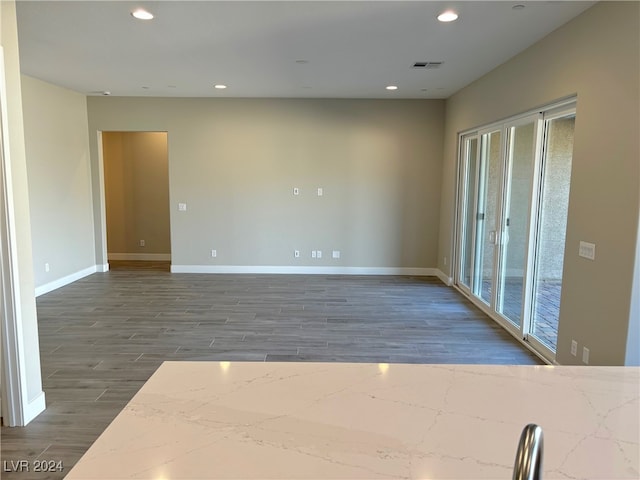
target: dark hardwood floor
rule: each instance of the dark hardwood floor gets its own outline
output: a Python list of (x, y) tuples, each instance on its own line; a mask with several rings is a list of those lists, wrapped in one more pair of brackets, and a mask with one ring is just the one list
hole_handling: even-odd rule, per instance
[(405, 277), (225, 275), (170, 274), (165, 265), (139, 265), (118, 261), (108, 273), (95, 274), (37, 299), (43, 383), (48, 409), (25, 428), (1, 428), (3, 470), (11, 469), (11, 461), (55, 460), (64, 462), (63, 473), (2, 472), (3, 479), (62, 478), (164, 360), (432, 363), (511, 364), (541, 364), (539, 360), (455, 290), (446, 286), (435, 278)]

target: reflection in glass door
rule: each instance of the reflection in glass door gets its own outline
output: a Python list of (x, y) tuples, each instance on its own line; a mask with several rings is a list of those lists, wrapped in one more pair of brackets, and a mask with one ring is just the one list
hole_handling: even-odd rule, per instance
[(520, 330), (522, 326), (526, 274), (527, 270), (531, 196), (536, 154), (538, 114), (507, 126), (507, 140), (504, 202), (501, 221), (502, 229), (501, 247), (498, 278), (498, 293), (496, 310)]
[(492, 304), (492, 294), (495, 290), (494, 283), (494, 267), (495, 253), (498, 237), (499, 200), (501, 191), (501, 130), (481, 134), (481, 148), (479, 164), (476, 216), (476, 228), (474, 258), (474, 277), (473, 293), (488, 305)]
[(473, 262), (473, 245), (475, 222), (475, 209), (476, 193), (477, 173), (478, 139), (476, 135), (464, 139), (462, 143), (463, 145), (462, 183), (464, 186), (464, 199), (462, 203), (462, 213), (461, 211), (462, 223), (461, 234), (463, 247), (460, 261), (461, 267), (460, 284), (469, 294), (472, 288)]

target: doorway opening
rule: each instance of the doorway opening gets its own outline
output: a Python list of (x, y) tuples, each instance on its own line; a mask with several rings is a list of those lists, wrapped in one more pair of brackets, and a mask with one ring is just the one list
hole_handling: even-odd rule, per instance
[(167, 132), (102, 131), (102, 142), (105, 198), (107, 257), (110, 269), (145, 269), (170, 271), (171, 258), (168, 155)]
[(551, 361), (555, 359), (561, 292), (575, 119), (575, 100), (462, 134), (460, 140), (458, 218), (457, 227), (455, 285), (473, 301), (508, 330), (529, 343), (541, 355)]

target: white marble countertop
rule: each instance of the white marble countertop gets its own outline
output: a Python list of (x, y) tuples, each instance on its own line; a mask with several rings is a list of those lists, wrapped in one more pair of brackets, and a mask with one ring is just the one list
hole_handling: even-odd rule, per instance
[(584, 478), (595, 479), (639, 479), (640, 369), (629, 367), (585, 367), (290, 363), (166, 362), (155, 373), (70, 472), (67, 479), (212, 479), (216, 478), (285, 479), (510, 479), (520, 432), (527, 423), (536, 423), (544, 429), (544, 479)]

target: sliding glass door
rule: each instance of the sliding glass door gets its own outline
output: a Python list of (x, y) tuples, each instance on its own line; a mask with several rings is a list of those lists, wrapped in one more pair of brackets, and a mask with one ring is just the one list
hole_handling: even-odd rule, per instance
[(496, 311), (521, 332), (523, 325), (523, 310), (525, 303), (526, 274), (527, 270), (531, 199), (531, 192), (533, 187), (534, 167), (536, 156), (537, 133), (539, 124), (539, 116), (535, 115), (507, 125), (506, 130), (507, 135), (506, 144), (504, 185), (500, 259), (498, 266), (498, 282)]
[(573, 147), (573, 137), (575, 122), (575, 110), (570, 108), (552, 112), (546, 116), (544, 124), (544, 152), (540, 169), (540, 178), (538, 194), (539, 199), (535, 222), (536, 231), (534, 249), (534, 263), (531, 324), (529, 330), (531, 337), (543, 347), (555, 352), (557, 341), (563, 266)]
[[(572, 148), (572, 117), (564, 111), (552, 115), (539, 112), (461, 136), (457, 249), (456, 285), (506, 328), (525, 339), (531, 338), (542, 353), (550, 357), (555, 353), (555, 341), (551, 327), (549, 298), (559, 298), (570, 171), (570, 160)], [(557, 312), (554, 329), (557, 335)]]

